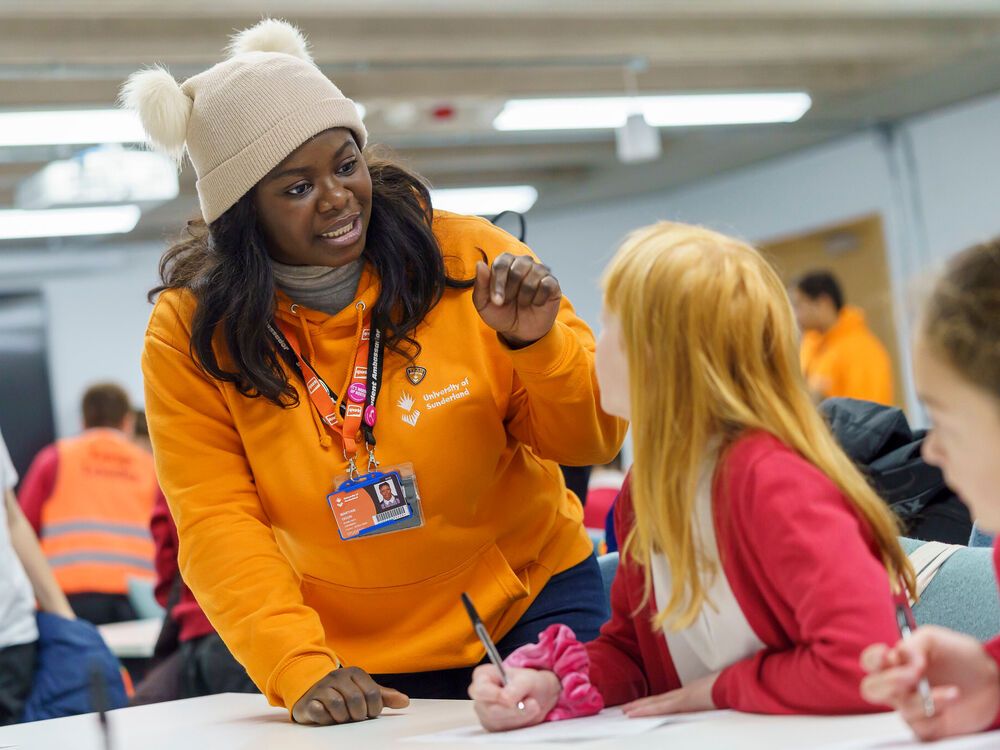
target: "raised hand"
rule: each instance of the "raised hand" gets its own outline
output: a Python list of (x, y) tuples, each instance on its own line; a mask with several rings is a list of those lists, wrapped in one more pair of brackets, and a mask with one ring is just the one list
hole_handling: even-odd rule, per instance
[(520, 256), (504, 253), (496, 258), (490, 267), (483, 262), (477, 263), (475, 284), (473, 290), (473, 303), (484, 322), (498, 333), (510, 347), (519, 348), (529, 345), (542, 337), (550, 330), (556, 319), (562, 294), (559, 283), (547, 267), (527, 256)]

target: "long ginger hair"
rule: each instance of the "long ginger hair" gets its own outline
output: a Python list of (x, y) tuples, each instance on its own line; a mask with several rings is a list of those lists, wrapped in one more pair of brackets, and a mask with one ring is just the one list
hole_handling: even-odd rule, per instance
[(603, 279), (605, 309), (618, 318), (628, 364), (634, 453), (631, 490), (636, 521), (622, 551), (645, 570), (645, 604), (651, 594), (650, 558), (655, 553), (666, 555), (672, 575), (671, 597), (653, 623), (679, 630), (691, 625), (706, 602), (706, 579), (715, 574), (696, 547), (694, 513), (697, 484), (710, 449), (718, 443), (721, 454), (742, 432), (758, 430), (770, 433), (823, 472), (841, 490), (869, 528), (895, 591), (901, 579), (911, 592), (915, 590), (914, 572), (898, 540), (898, 521), (839, 446), (809, 396), (800, 368), (795, 321), (785, 288), (776, 272), (755, 249), (740, 241), (700, 227), (664, 221), (630, 233), (616, 254)]

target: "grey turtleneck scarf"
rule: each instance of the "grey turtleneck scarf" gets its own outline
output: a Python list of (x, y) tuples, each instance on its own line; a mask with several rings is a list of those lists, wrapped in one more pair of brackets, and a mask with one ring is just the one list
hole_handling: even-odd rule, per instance
[(339, 267), (287, 265), (272, 259), (271, 263), (276, 284), (292, 301), (305, 307), (332, 315), (347, 307), (353, 300), (363, 268), (364, 260), (360, 259)]

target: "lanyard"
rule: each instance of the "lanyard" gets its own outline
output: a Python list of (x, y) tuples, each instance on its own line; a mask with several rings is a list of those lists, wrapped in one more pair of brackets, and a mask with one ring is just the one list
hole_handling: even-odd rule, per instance
[(352, 474), (356, 473), (355, 459), (360, 443), (358, 434), (365, 443), (369, 456), (369, 471), (378, 466), (374, 453), (375, 442), (374, 429), (377, 417), (376, 402), (381, 386), (384, 346), (381, 329), (371, 329), (369, 315), (362, 325), (355, 357), (345, 393), (339, 397), (302, 355), (295, 336), (288, 334), (281, 322), (267, 323), (267, 329), (278, 345), (279, 353), (299, 375), (304, 383), (310, 399), (325, 424), (342, 437), (344, 454)]

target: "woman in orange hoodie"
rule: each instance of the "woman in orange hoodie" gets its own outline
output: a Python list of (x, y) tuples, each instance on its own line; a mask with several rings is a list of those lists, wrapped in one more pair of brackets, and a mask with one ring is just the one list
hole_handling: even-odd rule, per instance
[[(182, 575), (227, 645), (272, 704), (287, 706), (296, 722), (326, 724), (376, 717), (384, 706), (405, 706), (406, 696), (463, 697), (470, 671), (485, 655), (459, 602), (468, 591), (503, 654), (531, 641), (551, 622), (572, 620), (581, 638), (595, 637), (607, 609), (578, 500), (566, 490), (557, 464), (606, 464), (619, 449), (626, 425), (601, 411), (594, 371), (592, 334), (574, 313), (551, 272), (526, 247), (482, 219), (432, 211), (428, 190), (420, 180), (393, 164), (365, 157), (366, 131), (353, 104), (311, 63), (298, 30), (269, 19), (235, 37), (229, 59), (179, 85), (162, 68), (135, 73), (124, 86), (123, 101), (138, 112), (154, 145), (193, 161), (203, 217), (161, 261), (162, 286), (148, 327), (143, 356), (147, 410), (159, 477), (178, 527)], [(387, 481), (397, 501), (381, 500), (376, 488)]]

